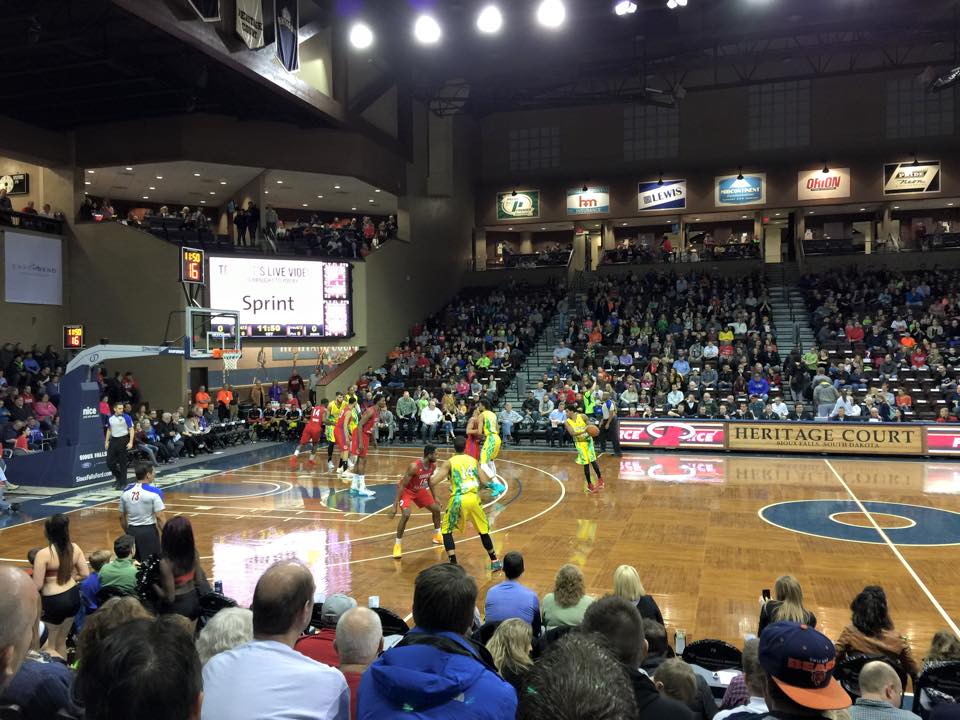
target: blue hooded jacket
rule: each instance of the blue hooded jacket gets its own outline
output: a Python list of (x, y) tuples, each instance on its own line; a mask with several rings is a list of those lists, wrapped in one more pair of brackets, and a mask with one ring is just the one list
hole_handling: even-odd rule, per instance
[[(370, 666), (362, 677), (358, 693), (357, 720), (376, 720), (395, 718), (406, 720), (427, 719), (503, 720), (516, 717), (517, 697), (514, 688), (479, 659), (475, 649), (462, 637), (450, 632), (430, 633), (451, 640), (462, 647), (471, 656), (449, 653), (432, 645), (421, 644), (391, 648)], [(414, 628), (410, 634), (424, 633), (420, 628)]]

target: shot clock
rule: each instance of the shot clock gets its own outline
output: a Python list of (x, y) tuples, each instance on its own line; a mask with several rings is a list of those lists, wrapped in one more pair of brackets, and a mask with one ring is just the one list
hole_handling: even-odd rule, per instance
[(63, 325), (63, 350), (81, 350), (84, 346), (84, 325), (74, 324), (76, 325)]
[(181, 247), (181, 263), (180, 280), (184, 283), (203, 285), (205, 282), (204, 250), (186, 247)]

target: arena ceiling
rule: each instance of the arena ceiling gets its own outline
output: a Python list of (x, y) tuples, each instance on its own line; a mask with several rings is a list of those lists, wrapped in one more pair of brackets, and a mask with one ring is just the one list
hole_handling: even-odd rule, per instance
[[(331, 26), (343, 45), (350, 22), (360, 14), (376, 31), (375, 45), (358, 59), (376, 70), (367, 88), (357, 88), (347, 109), (325, 97), (311, 99), (236, 67), (246, 51), (229, 33), (216, 33), (225, 50), (220, 57), (201, 50), (176, 31), (196, 21), (184, 0), (0, 0), (0, 45), (5, 51), (0, 70), (0, 107), (5, 115), (55, 131), (103, 122), (199, 112), (249, 119), (283, 119), (304, 126), (342, 126), (393, 85), (425, 102), (439, 115), (466, 113), (478, 116), (504, 111), (625, 102), (680, 104), (687, 93), (792, 79), (811, 79), (893, 70), (916, 73), (922, 83), (960, 62), (958, 0), (688, 0), (688, 6), (670, 11), (663, 0), (637, 0), (637, 13), (621, 18), (612, 13), (613, 0), (567, 0), (567, 21), (560, 30), (546, 31), (533, 21), (537, 0), (501, 0), (505, 27), (495, 36), (481, 36), (475, 29), (475, 15), (485, 0), (301, 0), (301, 40), (308, 28)], [(411, 31), (414, 14), (426, 9), (436, 14), (444, 35), (438, 46), (424, 47), (414, 42)]]

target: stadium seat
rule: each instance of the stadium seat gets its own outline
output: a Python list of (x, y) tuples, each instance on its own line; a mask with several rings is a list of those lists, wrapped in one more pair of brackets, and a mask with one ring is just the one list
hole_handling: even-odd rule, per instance
[(401, 618), (398, 614), (386, 608), (379, 607), (375, 608), (370, 608), (377, 614), (381, 621), (383, 633), (385, 637), (389, 635), (405, 635), (410, 629), (408, 623)]
[(947, 702), (960, 703), (960, 661), (937, 662), (924, 669), (914, 684), (914, 695), (912, 711), (922, 718), (928, 718), (932, 709), (941, 702)]
[(900, 663), (891, 660), (885, 656), (858, 654), (853, 654), (846, 657), (838, 663), (835, 673), (835, 677), (852, 697), (856, 698), (860, 696), (859, 681), (859, 675), (864, 665), (875, 660), (886, 662), (896, 671), (904, 688), (906, 688), (908, 678), (906, 672)]
[(742, 667), (742, 652), (737, 648), (729, 643), (720, 640), (704, 639), (693, 642), (686, 646), (682, 654), (682, 659), (689, 664), (697, 665), (711, 671), (715, 671)]

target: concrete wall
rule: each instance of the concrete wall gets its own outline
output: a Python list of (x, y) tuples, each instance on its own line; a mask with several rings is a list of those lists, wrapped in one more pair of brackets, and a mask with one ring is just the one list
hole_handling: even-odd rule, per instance
[[(82, 223), (74, 226), (69, 246), (69, 301), (71, 321), (85, 323), (88, 346), (94, 344), (102, 337), (108, 337), (113, 344), (158, 345), (162, 343), (169, 312), (184, 309), (185, 300), (178, 280), (179, 251), (177, 246), (159, 239), (147, 233), (114, 223)], [(170, 407), (182, 404), (185, 391), (184, 362), (179, 356), (127, 359), (107, 367), (109, 372), (131, 370), (139, 380), (143, 398), (154, 406)], [(172, 334), (179, 337), (183, 331), (183, 319), (181, 314), (172, 321)]]

